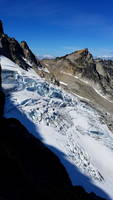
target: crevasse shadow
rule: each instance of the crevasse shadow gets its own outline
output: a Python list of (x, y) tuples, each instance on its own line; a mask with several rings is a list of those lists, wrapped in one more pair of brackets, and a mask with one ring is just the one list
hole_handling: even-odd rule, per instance
[[(49, 149), (57, 155), (61, 162), (65, 167), (66, 171), (67, 171), (70, 178), (72, 182), (76, 185), (80, 185), (84, 187), (87, 192), (93, 192), (97, 194), (97, 195), (102, 197), (108, 200), (112, 200), (111, 199), (103, 190), (92, 183), (90, 178), (86, 176), (82, 173), (80, 171), (76, 166), (71, 163), (66, 159), (66, 155), (58, 149), (55, 148), (55, 147), (45, 144)], [(6, 98), (6, 101), (4, 111), (4, 117), (9, 118), (15, 118), (20, 121), (33, 136), (38, 139), (43, 143), (43, 139), (39, 131), (39, 130), (35, 124), (22, 112), (14, 105), (9, 96), (9, 97)]]

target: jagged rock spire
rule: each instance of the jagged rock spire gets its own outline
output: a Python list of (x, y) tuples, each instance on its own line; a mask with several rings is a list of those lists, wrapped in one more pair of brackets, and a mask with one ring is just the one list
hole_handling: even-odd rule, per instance
[(23, 49), (29, 49), (28, 45), (26, 41), (21, 41), (21, 43), (20, 44)]
[(35, 56), (30, 49), (27, 43), (25, 42), (27, 41), (22, 41), (20, 44), (21, 48), (23, 49), (24, 57), (32, 64), (37, 65), (35, 66), (40, 65), (39, 61), (37, 60)]
[(3, 25), (2, 21), (0, 19), (0, 34), (4, 34)]

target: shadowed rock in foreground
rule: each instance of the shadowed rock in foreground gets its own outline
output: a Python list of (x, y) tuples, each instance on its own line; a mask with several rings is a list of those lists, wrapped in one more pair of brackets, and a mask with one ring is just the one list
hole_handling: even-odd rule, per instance
[(16, 200), (27, 199), (44, 199), (42, 198), (56, 199), (79, 200), (96, 200), (103, 199), (98, 197), (93, 193), (90, 194), (86, 193), (82, 187), (73, 187), (65, 169), (62, 165), (57, 157), (47, 148), (40, 141), (36, 139), (30, 134), (28, 132), (22, 124), (18, 120), (14, 119), (9, 119), (1, 118), (0, 121), (1, 126), (0, 127), (0, 158), (1, 162), (0, 167), (0, 196), (6, 199)]
[(0, 192), (2, 192), (3, 196), (9, 199), (22, 199), (23, 197), (27, 199), (34, 197), (39, 196), (43, 197), (46, 193), (51, 194), (57, 188), (66, 189), (71, 186), (71, 182), (67, 174), (65, 168), (61, 164), (57, 157), (49, 150), (38, 140), (37, 140), (31, 135), (27, 131), (20, 122), (15, 119), (7, 119), (1, 118), (0, 145), (0, 157), (1, 161), (0, 170)]

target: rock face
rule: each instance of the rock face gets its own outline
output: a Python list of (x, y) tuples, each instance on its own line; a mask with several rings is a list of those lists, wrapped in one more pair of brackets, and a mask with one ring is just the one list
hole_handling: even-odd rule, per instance
[[(77, 76), (81, 78), (94, 80), (99, 81), (100, 77), (98, 72), (96, 70), (96, 65), (92, 55), (89, 53), (88, 49), (82, 49), (84, 50), (75, 51), (74, 53), (67, 55), (66, 55), (62, 57), (57, 57), (56, 59), (48, 60), (42, 60), (42, 64), (44, 64), (49, 67), (49, 70), (54, 73), (54, 71), (55, 69), (55, 72), (59, 71), (59, 73), (67, 73), (72, 75)], [(53, 69), (54, 67), (54, 70)]]
[(0, 34), (3, 34), (4, 33), (3, 28), (2, 21), (0, 19)]
[(39, 61), (38, 60), (29, 48), (26, 42), (21, 42), (19, 45), (18, 41), (13, 38), (8, 37), (6, 34), (4, 34), (2, 23), (0, 20), (0, 55), (3, 55), (7, 57), (16, 63), (21, 67), (26, 70), (32, 66), (35, 68), (39, 68), (37, 67), (41, 66)]
[(0, 119), (3, 115), (4, 110), (5, 96), (2, 90), (2, 86), (1, 75), (1, 64), (0, 67)]
[[(102, 60), (98, 59), (95, 60), (91, 54), (88, 50), (89, 49), (81, 49), (83, 50), (76, 51), (68, 55), (66, 55), (62, 57), (58, 57), (54, 59), (46, 59), (41, 61), (41, 64), (48, 69), (49, 73), (45, 73), (45, 77), (49, 80), (53, 77), (59, 81), (60, 82), (64, 82), (64, 85), (67, 85), (67, 89), (68, 89), (72, 92), (82, 96), (91, 100), (92, 100), (92, 95), (93, 94), (89, 93), (89, 88), (100, 95), (105, 97), (106, 99), (107, 100), (113, 102), (113, 61)], [(85, 94), (84, 95), (84, 90), (85, 86), (86, 88)], [(88, 87), (88, 92), (87, 90)]]
[(23, 51), (25, 59), (29, 61), (31, 65), (32, 63), (34, 66), (38, 66), (36, 65), (40, 66), (40, 63), (36, 58), (32, 52), (29, 48), (29, 47), (25, 41), (22, 41), (20, 44), (21, 47)]

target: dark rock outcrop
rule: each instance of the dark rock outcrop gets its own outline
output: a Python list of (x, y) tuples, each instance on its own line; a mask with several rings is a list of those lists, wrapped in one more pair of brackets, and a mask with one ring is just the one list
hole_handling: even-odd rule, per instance
[(40, 68), (40, 63), (36, 58), (35, 56), (29, 48), (29, 47), (26, 42), (27, 41), (22, 41), (20, 44), (20, 45), (23, 50), (24, 56), (26, 59), (26, 60), (30, 62), (30, 64), (34, 64), (32, 65), (36, 66), (38, 65)]
[(61, 164), (58, 158), (38, 140), (36, 139), (30, 134), (27, 131), (18, 120), (14, 119), (6, 119), (2, 118), (0, 123), (2, 127), (0, 133), (0, 160), (2, 160), (0, 167), (0, 191), (6, 199), (23, 199), (23, 197), (27, 199), (34, 198), (42, 197), (48, 192), (52, 192), (57, 188), (62, 189), (66, 189), (71, 186), (71, 182), (67, 174), (65, 168)]
[(0, 34), (4, 34), (3, 25), (1, 19), (0, 22)]
[(5, 34), (4, 33), (2, 23), (0, 20), (0, 55), (1, 55), (5, 56), (13, 61), (21, 67), (26, 70), (32, 67), (37, 68), (41, 66), (40, 62), (39, 61), (32, 52), (28, 46), (26, 42), (22, 42), (20, 43), (16, 40), (13, 38), (11, 38)]
[(3, 91), (2, 90), (2, 86), (1, 73), (1, 64), (0, 66), (0, 118), (4, 117), (3, 116), (4, 108), (5, 100), (5, 96)]

